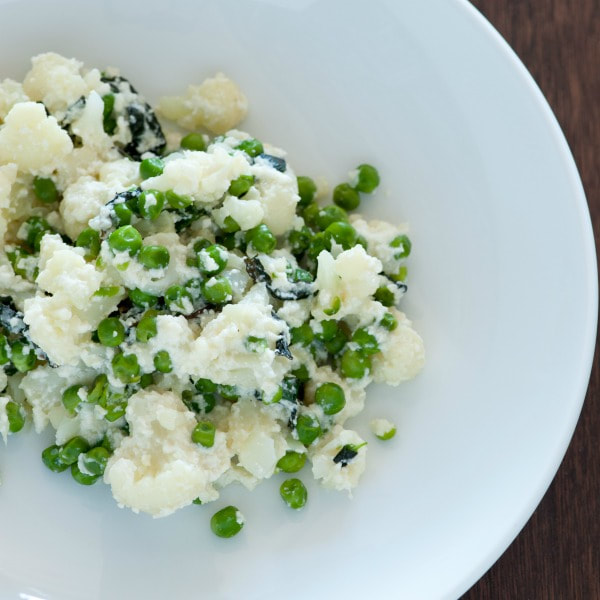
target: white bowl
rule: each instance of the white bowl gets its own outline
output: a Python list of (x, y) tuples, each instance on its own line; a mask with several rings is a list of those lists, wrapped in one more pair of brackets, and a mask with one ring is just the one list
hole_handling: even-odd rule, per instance
[[(596, 327), (597, 297), (595, 252), (586, 201), (573, 159), (550, 109), (521, 63), (491, 26), (464, 0), (341, 1), (282, 0), (158, 1), (0, 0), (0, 75), (23, 79), (31, 55), (50, 49), (83, 60), (90, 66), (116, 65), (152, 100), (222, 69), (241, 85), (252, 105), (245, 129), (289, 151), (289, 159), (297, 172), (325, 176), (334, 184), (362, 160), (378, 164), (382, 175), (381, 192), (363, 204), (368, 215), (411, 223), (413, 247), (405, 309), (425, 339), (429, 358), (422, 375), (398, 389), (372, 387), (365, 417), (357, 420), (357, 429), (367, 435), (368, 418), (385, 415), (399, 423), (399, 436), (389, 444), (370, 443), (368, 471), (352, 499), (309, 486), (310, 500), (304, 512), (292, 514), (277, 497), (278, 476), (252, 493), (230, 487), (215, 506), (190, 507), (167, 519), (154, 520), (118, 508), (102, 484), (86, 489), (45, 469), (38, 457), (47, 440), (31, 435), (16, 435), (0, 455), (0, 596), (4, 598), (68, 600), (207, 597), (212, 599), (381, 598), (422, 599), (457, 598), (496, 560), (530, 516), (557, 470), (579, 414), (590, 371)], [(248, 519), (241, 536), (220, 541), (209, 532), (209, 516), (226, 502), (236, 502)]]

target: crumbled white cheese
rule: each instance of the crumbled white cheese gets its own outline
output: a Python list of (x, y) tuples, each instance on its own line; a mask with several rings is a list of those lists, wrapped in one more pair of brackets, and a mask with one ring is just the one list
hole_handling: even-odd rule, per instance
[(29, 101), (29, 99), (25, 93), (21, 84), (10, 79), (6, 79), (0, 82), (0, 123), (2, 122), (10, 110), (16, 103)]
[(394, 432), (396, 428), (393, 423), (386, 419), (378, 418), (370, 421), (370, 428), (374, 435), (380, 438), (390, 435), (393, 430)]

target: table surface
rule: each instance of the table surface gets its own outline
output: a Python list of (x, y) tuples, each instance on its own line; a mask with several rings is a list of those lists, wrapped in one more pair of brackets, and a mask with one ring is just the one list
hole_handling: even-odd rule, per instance
[[(464, 595), (462, 600), (600, 600), (600, 367), (597, 341), (594, 365), (584, 407), (571, 444), (555, 479), (531, 519), (511, 546), (483, 578)], [(598, 250), (599, 246), (600, 214), (600, 0), (471, 0), (505, 38), (531, 72), (558, 118), (576, 160), (587, 196)]]

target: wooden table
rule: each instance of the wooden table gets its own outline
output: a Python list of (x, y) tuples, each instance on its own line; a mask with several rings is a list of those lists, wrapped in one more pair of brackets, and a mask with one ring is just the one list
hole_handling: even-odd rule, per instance
[[(597, 343), (595, 362), (583, 411), (567, 454), (554, 481), (530, 521), (507, 551), (481, 580), (463, 596), (463, 600), (600, 600), (600, 373)], [(473, 4), (483, 13), (507, 40), (533, 75), (557, 116), (572, 150), (584, 184), (591, 213), (598, 248), (600, 225), (600, 0), (472, 0)]]

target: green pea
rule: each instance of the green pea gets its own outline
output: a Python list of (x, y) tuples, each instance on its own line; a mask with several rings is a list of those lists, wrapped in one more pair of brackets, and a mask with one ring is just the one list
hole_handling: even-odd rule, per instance
[(202, 134), (193, 132), (188, 134), (181, 139), (180, 146), (185, 149), (195, 151), (206, 151), (206, 143), (204, 138)]
[(188, 280), (183, 287), (190, 295), (194, 301), (199, 300), (202, 296), (202, 280), (198, 278)]
[(119, 353), (112, 358), (112, 368), (114, 376), (122, 382), (126, 384), (138, 382), (140, 379), (140, 367), (137, 358), (135, 354), (129, 354)]
[(157, 323), (154, 311), (148, 311), (139, 322), (136, 328), (136, 337), (137, 341), (144, 343), (157, 335)]
[(378, 343), (376, 338), (364, 328), (358, 328), (352, 336), (352, 341), (356, 343), (359, 347), (360, 352), (366, 355), (376, 354), (380, 351)]
[(321, 209), (317, 202), (311, 202), (300, 212), (306, 224), (312, 226), (310, 227), (316, 226), (316, 221), (318, 214)]
[(82, 402), (82, 398), (80, 397), (79, 392), (84, 386), (80, 385), (73, 385), (65, 390), (62, 395), (62, 401), (63, 405), (69, 412), (73, 414), (78, 406)]
[(214, 244), (200, 250), (197, 255), (197, 265), (200, 271), (206, 275), (212, 276), (218, 274), (226, 268), (229, 255), (227, 250), (222, 245)]
[(314, 199), (317, 189), (315, 182), (309, 177), (304, 176), (298, 176), (297, 178), (298, 192), (300, 199), (297, 206), (304, 207), (309, 205)]
[(380, 182), (380, 178), (377, 169), (371, 165), (367, 164), (362, 164), (357, 167), (357, 181), (355, 187), (356, 190), (363, 193), (372, 193), (378, 186)]
[(157, 352), (153, 359), (155, 369), (162, 373), (170, 373), (173, 369), (172, 362), (169, 354), (166, 350), (162, 350)]
[(33, 181), (34, 194), (42, 203), (49, 204), (58, 201), (58, 192), (53, 179), (36, 176)]
[(270, 230), (266, 225), (261, 223), (254, 228), (247, 231), (246, 236), (246, 241), (252, 244), (256, 251), (269, 254), (274, 250), (277, 244), (277, 240)]
[(10, 360), (10, 346), (7, 338), (4, 334), (0, 333), (0, 365), (7, 364)]
[(371, 361), (368, 355), (363, 354), (362, 352), (354, 350), (346, 350), (342, 356), (340, 365), (340, 369), (344, 377), (349, 378), (360, 379), (367, 373), (371, 366)]
[(92, 295), (95, 297), (113, 297), (118, 294), (121, 290), (121, 286), (102, 286)]
[(302, 414), (297, 418), (296, 431), (299, 441), (306, 446), (309, 446), (321, 435), (322, 431), (320, 424), (316, 417), (308, 414)]
[(288, 235), (288, 244), (290, 247), (290, 252), (296, 256), (300, 255), (308, 249), (312, 237), (312, 233), (308, 227), (304, 226), (299, 230), (292, 230)]
[(266, 338), (259, 337), (255, 336), (248, 336), (244, 342), (245, 348), (250, 352), (258, 353), (265, 351), (268, 347), (268, 342)]
[(152, 373), (145, 373), (141, 376), (139, 384), (142, 389), (144, 389), (154, 384), (154, 377)]
[(85, 256), (86, 259), (91, 259), (95, 258), (99, 255), (101, 242), (100, 241), (100, 236), (98, 232), (88, 227), (80, 233), (76, 240), (76, 246), (81, 247), (87, 250)]
[(395, 296), (392, 290), (385, 286), (382, 286), (377, 289), (373, 297), (384, 306), (387, 307), (393, 306), (395, 303)]
[(321, 232), (313, 236), (313, 238), (311, 239), (309, 247), (307, 251), (308, 256), (313, 259), (316, 259), (323, 250), (330, 251), (331, 249), (331, 239), (325, 233)]
[(192, 503), (196, 505), (201, 505), (203, 504), (202, 500), (198, 497), (193, 500)]
[(190, 313), (193, 307), (193, 300), (191, 294), (181, 286), (175, 285), (167, 289), (164, 296), (166, 304), (171, 312), (177, 312)]
[(109, 247), (115, 252), (126, 252), (132, 256), (138, 253), (142, 246), (142, 236), (133, 226), (129, 225), (120, 227), (111, 233), (108, 239)]
[(360, 204), (360, 197), (357, 191), (351, 187), (348, 183), (343, 183), (335, 186), (333, 193), (333, 200), (335, 204), (348, 211), (357, 209)]
[(15, 433), (19, 432), (23, 427), (25, 423), (25, 416), (22, 409), (21, 405), (13, 401), (9, 401), (5, 406), (5, 410), (8, 422), (10, 432)]
[(329, 355), (336, 355), (343, 349), (347, 342), (347, 336), (341, 328), (338, 328), (335, 333), (333, 337), (322, 342)]
[(381, 320), (380, 323), (381, 326), (390, 331), (397, 329), (398, 323), (396, 317), (391, 313), (386, 313)]
[(198, 392), (204, 394), (209, 393), (213, 393), (217, 392), (218, 385), (210, 380), (203, 378), (199, 378), (195, 383), (195, 387)]
[(142, 217), (150, 220), (154, 220), (158, 218), (165, 204), (165, 196), (163, 192), (156, 190), (145, 190), (138, 196), (137, 203), (138, 211)]
[(35, 216), (30, 218), (25, 222), (26, 230), (26, 242), (35, 252), (39, 252), (41, 244), (41, 240), (45, 234), (50, 233), (54, 231), (48, 222), (44, 218)]
[(326, 415), (333, 415), (339, 413), (344, 408), (346, 403), (344, 390), (339, 385), (332, 382), (327, 382), (317, 387), (315, 394), (315, 401), (323, 410)]
[(74, 480), (78, 483), (82, 485), (91, 485), (95, 483), (99, 479), (100, 475), (92, 475), (84, 473), (81, 471), (77, 463), (73, 463), (71, 466), (71, 474)]
[(160, 269), (165, 268), (169, 265), (170, 259), (170, 254), (168, 249), (161, 245), (148, 245), (142, 247), (137, 258), (140, 263), (147, 269)]
[(334, 339), (337, 334), (339, 330), (339, 325), (337, 321), (333, 320), (325, 320), (320, 322), (321, 327), (321, 331), (315, 335), (321, 341), (329, 341)]
[(324, 314), (331, 316), (337, 314), (341, 308), (342, 302), (341, 304), (341, 300), (339, 296), (335, 296), (333, 299), (331, 304), (329, 308), (323, 310)]
[(212, 245), (210, 241), (204, 238), (200, 238), (195, 240), (193, 245), (193, 249), (196, 254), (198, 253), (202, 250), (211, 246)]
[(377, 438), (383, 441), (387, 441), (391, 439), (396, 435), (397, 431), (396, 427), (392, 427), (392, 428), (380, 435), (376, 435)]
[(21, 247), (15, 247), (13, 251), (7, 251), (6, 254), (15, 274), (24, 278), (29, 280), (30, 276), (28, 265), (23, 266), (21, 262), (24, 259), (29, 259), (32, 255), (29, 251)]
[(247, 193), (250, 189), (254, 183), (255, 179), (254, 175), (241, 175), (231, 182), (229, 187), (228, 192), (231, 196), (241, 197)]
[(293, 371), (292, 370), (292, 375), (297, 378), (300, 382), (306, 382), (310, 379), (310, 375), (308, 369), (306, 365), (302, 365), (297, 369)]
[(218, 387), (219, 394), (226, 400), (234, 401), (239, 399), (239, 395), (236, 386), (232, 385), (221, 384)]
[(91, 389), (88, 393), (87, 402), (91, 404), (105, 404), (106, 397), (108, 393), (108, 378), (105, 374), (101, 374), (95, 378)]
[(307, 499), (307, 490), (302, 481), (296, 478), (292, 478), (283, 482), (280, 487), (280, 495), (284, 502), (291, 508), (297, 510), (302, 508), (305, 506)]
[(71, 465), (77, 462), (79, 455), (88, 451), (90, 447), (88, 442), (82, 436), (76, 436), (63, 445), (60, 450), (59, 456), (62, 463), (67, 465)]
[(405, 265), (401, 265), (397, 273), (389, 276), (393, 281), (399, 282), (403, 282), (406, 280), (407, 272), (407, 268)]
[(60, 457), (61, 451), (60, 447), (56, 445), (51, 445), (44, 450), (41, 455), (42, 460), (45, 466), (49, 469), (54, 472), (61, 472), (66, 470), (70, 465), (64, 463)]
[(26, 372), (34, 368), (37, 361), (37, 357), (33, 348), (27, 343), (20, 341), (15, 341), (11, 347), (11, 359), (14, 366), (19, 372)]
[(207, 302), (211, 304), (222, 304), (232, 300), (232, 289), (229, 280), (223, 276), (216, 276), (218, 277), (213, 277), (202, 283), (202, 292)]
[[(100, 404), (106, 411), (104, 418), (109, 422), (113, 422), (125, 415), (127, 406), (127, 399), (123, 393), (113, 391), (109, 388), (106, 395), (101, 400)], [(139, 378), (140, 382), (141, 378)]]
[(300, 344), (306, 346), (310, 344), (314, 338), (314, 334), (309, 324), (305, 323), (298, 327), (294, 327), (290, 329), (291, 344)]
[(104, 473), (106, 466), (111, 454), (110, 454), (109, 450), (101, 446), (97, 446), (84, 454), (81, 460), (85, 469), (93, 475), (100, 476)]
[(169, 206), (177, 210), (182, 210), (186, 208), (192, 204), (193, 200), (190, 196), (177, 194), (172, 190), (168, 190), (165, 194), (166, 200)]
[(342, 221), (331, 223), (325, 230), (325, 235), (329, 236), (345, 250), (346, 250), (352, 247), (356, 244), (357, 234), (354, 228), (349, 223)]
[(412, 244), (408, 236), (404, 235), (399, 235), (390, 242), (390, 246), (393, 248), (398, 248), (398, 252), (394, 253), (394, 258), (398, 260), (409, 256), (412, 248)]
[(193, 429), (191, 437), (193, 442), (201, 445), (204, 447), (211, 447), (214, 445), (215, 433), (216, 432), (215, 427), (210, 421), (199, 421)]
[(264, 149), (261, 142), (253, 138), (248, 139), (244, 140), (235, 147), (235, 148), (244, 152), (251, 157), (255, 157), (259, 155), (264, 153)]
[(133, 289), (129, 290), (128, 295), (133, 304), (141, 308), (148, 308), (156, 306), (158, 303), (159, 298), (156, 296), (149, 293), (144, 292), (138, 288)]
[(123, 203), (114, 204), (112, 209), (115, 215), (117, 223), (120, 226), (130, 225), (133, 216), (133, 212), (129, 206), (125, 202), (121, 202)]
[(341, 221), (344, 222), (348, 221), (348, 217), (346, 211), (341, 207), (334, 205), (327, 205), (318, 211), (315, 221), (317, 226), (324, 231), (333, 223)]
[(234, 233), (240, 231), (241, 227), (234, 218), (230, 216), (226, 216), (221, 227), (222, 231), (226, 233)]
[(288, 450), (284, 456), (279, 459), (276, 466), (279, 470), (288, 473), (294, 473), (300, 471), (306, 463), (306, 454)]
[(238, 509), (233, 506), (227, 506), (214, 514), (211, 518), (210, 524), (212, 532), (219, 537), (226, 538), (232, 537), (240, 532), (244, 524), (244, 518)]
[(215, 236), (215, 241), (220, 244), (228, 250), (232, 250), (239, 246), (241, 247), (240, 240), (236, 234), (238, 232), (232, 233), (227, 233), (223, 232)]
[(97, 333), (101, 344), (110, 347), (115, 347), (120, 345), (125, 339), (125, 327), (117, 317), (110, 317), (102, 320), (98, 326)]
[(164, 169), (164, 163), (159, 157), (153, 157), (142, 160), (139, 169), (141, 178), (145, 180), (150, 178), (159, 176), (163, 173)]

